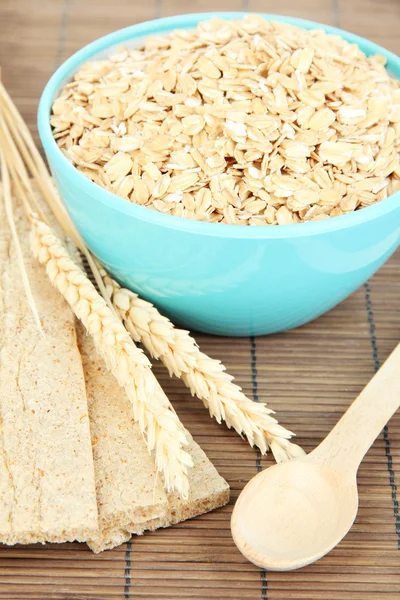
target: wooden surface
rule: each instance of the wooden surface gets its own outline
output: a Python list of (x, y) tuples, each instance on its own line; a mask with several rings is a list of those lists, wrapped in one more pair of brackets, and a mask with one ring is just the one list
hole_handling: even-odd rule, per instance
[[(398, 600), (400, 596), (400, 516), (399, 511), (400, 487), (400, 413), (394, 416), (365, 458), (359, 473), (360, 511), (355, 525), (343, 542), (330, 554), (317, 563), (297, 572), (287, 573), (266, 573), (247, 562), (236, 549), (230, 536), (229, 521), (233, 502), (246, 482), (258, 471), (272, 463), (270, 458), (261, 458), (233, 433), (211, 421), (200, 403), (192, 399), (178, 380), (170, 380), (162, 368), (156, 368), (157, 374), (185, 424), (232, 487), (232, 505), (204, 517), (136, 539), (121, 548), (95, 556), (82, 544), (64, 544), (59, 546), (0, 548), (0, 600), (80, 600), (91, 599), (234, 600)], [(400, 339), (400, 252), (370, 282), (337, 308), (308, 326), (280, 335), (232, 342), (221, 338), (196, 336), (203, 350), (224, 362), (248, 394), (268, 402), (277, 412), (282, 423), (297, 432), (299, 441), (308, 452), (320, 442)], [(0, 62), (3, 79), (33, 130), (38, 99), (45, 82), (58, 64), (81, 46), (106, 33), (142, 20), (190, 11), (227, 10), (248, 10), (280, 13), (333, 24), (370, 38), (400, 54), (400, 0), (194, 0), (190, 3), (182, 0), (0, 0)]]

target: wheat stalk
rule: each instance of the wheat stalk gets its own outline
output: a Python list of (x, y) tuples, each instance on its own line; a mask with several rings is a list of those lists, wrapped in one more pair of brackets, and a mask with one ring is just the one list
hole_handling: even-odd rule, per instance
[[(0, 105), (3, 115), (2, 123), (4, 124), (3, 139), (9, 155), (12, 157), (10, 167), (15, 173), (15, 183), (18, 188), (20, 198), (26, 208), (29, 203), (27, 196), (34, 201), (34, 209), (46, 224), (47, 220), (34, 194), (27, 170), (29, 170), (42, 196), (50, 208), (60, 226), (85, 256), (101, 293), (109, 305), (110, 309), (114, 310), (111, 303), (107, 297), (97, 265), (81, 236), (62, 203), (45, 164), (35, 144), (27, 126), (0, 80)], [(27, 212), (28, 218), (33, 211), (29, 206)]]
[(122, 287), (110, 277), (104, 269), (100, 268), (106, 289), (114, 306), (134, 340), (142, 343), (153, 357), (162, 361), (170, 373), (182, 379), (193, 395), (199, 397), (219, 424), (224, 420), (229, 428), (233, 427), (239, 435), (246, 436), (251, 446), (257, 446), (263, 454), (270, 447), (278, 463), (305, 453), (300, 447), (288, 441), (293, 434), (278, 424), (277, 420), (271, 416), (273, 412), (263, 403), (256, 403), (245, 396), (240, 387), (232, 382), (233, 377), (227, 373), (220, 361), (211, 358), (202, 352), (188, 332), (177, 328), (150, 303), (140, 298), (134, 292)]
[(111, 311), (104, 300), (84, 273), (74, 262), (61, 242), (50, 228), (40, 220), (32, 218), (31, 245), (33, 253), (40, 263), (45, 266), (49, 279), (64, 297), (87, 330), (93, 337), (96, 348), (119, 383), (125, 390), (132, 404), (134, 417), (144, 435), (149, 451), (155, 450), (157, 468), (163, 473), (167, 490), (175, 489), (187, 498), (189, 486), (187, 475), (188, 467), (192, 467), (192, 458), (182, 447), (188, 443), (183, 427), (152, 372), (150, 363), (141, 350), (136, 347), (128, 333), (120, 321)]
[[(116, 309), (135, 341), (141, 341), (153, 357), (161, 359), (167, 367), (170, 373), (182, 378), (193, 394), (200, 398), (211, 414), (220, 424), (224, 419), (229, 427), (233, 427), (240, 435), (246, 435), (250, 444), (258, 446), (263, 453), (270, 447), (278, 463), (303, 453), (299, 447), (288, 441), (293, 434), (278, 424), (276, 419), (271, 416), (272, 411), (262, 403), (255, 403), (247, 398), (238, 386), (232, 383), (232, 378), (219, 361), (210, 358), (200, 351), (195, 341), (188, 332), (176, 329), (170, 321), (159, 314), (156, 308), (130, 291), (120, 287), (103, 269), (99, 269), (76, 228), (66, 212), (52, 183), (45, 165), (22, 118), (0, 82), (0, 101), (5, 110), (5, 116), (16, 143), (40, 190), (61, 225), (84, 253), (101, 292), (110, 307)], [(29, 187), (29, 181), (24, 180), (25, 187)]]
[(14, 220), (9, 170), (3, 151), (0, 146), (1, 181), (2, 179), (3, 188), (2, 192), (6, 216), (10, 230), (16, 253), (18, 266), (27, 300), (39, 332), (43, 336), (43, 331), (40, 319), (30, 285), (28, 275), (25, 266), (21, 247)]
[[(157, 468), (163, 474), (166, 489), (178, 491), (183, 497), (187, 497), (189, 488), (188, 470), (192, 465), (192, 459), (183, 447), (188, 443), (184, 428), (151, 370), (151, 365), (142, 351), (137, 348), (119, 318), (97, 291), (85, 274), (72, 260), (61, 241), (44, 220), (38, 218), (32, 208), (37, 208), (28, 173), (30, 171), (42, 192), (46, 190), (46, 199), (64, 227), (68, 219), (48, 176), (44, 179), (45, 166), (39, 154), (32, 152), (33, 141), (25, 129), (20, 126), (20, 117), (10, 99), (4, 92), (4, 87), (0, 85), (0, 150), (2, 173), (5, 190), (5, 204), (12, 231), (14, 225), (11, 200), (10, 176), (31, 224), (31, 245), (34, 255), (45, 267), (50, 280), (66, 299), (74, 312), (93, 336), (96, 347), (120, 385), (124, 387), (133, 407), (133, 416), (138, 423), (150, 451), (154, 451)], [(73, 223), (69, 219), (68, 226), (76, 242), (89, 257), (97, 272), (101, 287), (105, 288), (93, 259), (85, 247)], [(21, 253), (19, 260), (21, 272), (31, 307), (40, 328), (40, 323), (28, 283)], [(18, 236), (13, 235), (17, 251), (19, 247)]]

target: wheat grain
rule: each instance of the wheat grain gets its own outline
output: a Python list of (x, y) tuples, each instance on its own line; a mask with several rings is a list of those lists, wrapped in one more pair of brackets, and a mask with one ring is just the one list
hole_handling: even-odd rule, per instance
[(293, 434), (280, 425), (271, 415), (272, 411), (263, 403), (256, 403), (246, 397), (238, 386), (232, 382), (233, 377), (225, 372), (225, 368), (220, 361), (211, 358), (201, 352), (195, 341), (188, 332), (174, 327), (168, 319), (160, 314), (152, 304), (140, 298), (133, 292), (122, 287), (109, 276), (104, 269), (100, 268), (108, 294), (134, 340), (142, 343), (153, 357), (162, 361), (170, 373), (182, 379), (193, 395), (197, 396), (209, 410), (211, 416), (220, 423), (224, 420), (229, 428), (233, 427), (241, 436), (245, 434), (251, 446), (257, 446), (263, 454), (270, 447), (278, 463), (304, 453), (300, 447), (288, 441)]
[(181, 424), (160, 386), (152, 373), (150, 364), (141, 350), (136, 347), (122, 324), (110, 310), (106, 303), (80, 268), (74, 263), (63, 245), (51, 229), (41, 221), (33, 218), (32, 223), (31, 245), (34, 255), (45, 267), (49, 279), (62, 294), (87, 330), (92, 335), (98, 351), (117, 380), (127, 393), (132, 403), (134, 419), (138, 422), (150, 452), (154, 450), (157, 468), (163, 475), (167, 490), (175, 489), (186, 498), (188, 493), (187, 469), (193, 465), (190, 456), (184, 449), (187, 440)]

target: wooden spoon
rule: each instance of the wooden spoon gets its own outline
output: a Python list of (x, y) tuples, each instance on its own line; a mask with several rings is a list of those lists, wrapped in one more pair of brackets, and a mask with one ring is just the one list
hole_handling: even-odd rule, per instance
[(356, 477), (358, 468), (365, 454), (384, 426), (400, 405), (400, 343), (384, 364), (321, 444), (308, 455), (271, 467), (255, 476), (244, 488), (237, 501), (232, 514), (231, 526), (233, 538), (237, 546), (247, 559), (265, 569), (281, 571), (293, 570), (307, 565), (322, 557), (338, 544), (352, 526), (358, 510), (358, 498)]

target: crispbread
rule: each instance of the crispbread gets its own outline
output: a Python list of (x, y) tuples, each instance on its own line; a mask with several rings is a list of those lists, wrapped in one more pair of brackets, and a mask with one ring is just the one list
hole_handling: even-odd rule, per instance
[(167, 493), (168, 506), (165, 514), (157, 518), (153, 518), (143, 522), (132, 520), (122, 530), (119, 526), (110, 527), (102, 534), (102, 539), (97, 538), (94, 542), (88, 542), (91, 549), (96, 553), (115, 547), (130, 539), (132, 533), (140, 535), (147, 531), (153, 531), (159, 528), (164, 528), (205, 513), (225, 505), (229, 500), (229, 487), (227, 483), (219, 474), (204, 452), (192, 438), (187, 431), (190, 441), (190, 453), (195, 464), (189, 475), (190, 487), (189, 498), (185, 501), (175, 493)]
[(77, 346), (73, 314), (61, 296), (51, 285), (44, 271), (32, 256), (29, 247), (29, 227), (18, 210), (16, 214), (16, 223), (31, 287), (42, 325), (44, 336), (39, 333), (26, 298), (9, 229), (5, 222), (3, 203), (0, 201), (1, 235), (0, 250), (1, 260), (0, 283), (0, 408), (1, 420), (0, 443), (0, 541), (6, 544), (79, 540), (83, 541), (94, 535), (98, 528), (94, 473), (84, 377), (81, 360)]
[(145, 523), (132, 523), (128, 529), (133, 533), (140, 534), (147, 530), (153, 531), (158, 528), (169, 526), (205, 513), (224, 505), (229, 501), (229, 487), (227, 483), (218, 473), (214, 466), (200, 447), (193, 439), (188, 432), (186, 432), (190, 440), (190, 453), (194, 462), (194, 466), (190, 472), (189, 479), (190, 487), (189, 498), (186, 500), (181, 499), (179, 495), (175, 493), (167, 494), (168, 500), (168, 511), (166, 515), (156, 519), (151, 520)]
[(153, 530), (190, 518), (226, 504), (229, 498), (229, 486), (216, 470), (205, 454), (187, 432), (190, 442), (190, 450), (194, 463), (189, 475), (190, 491), (188, 500), (182, 500), (176, 493), (166, 494), (157, 473), (152, 457), (148, 454), (137, 424), (133, 422), (131, 405), (124, 391), (118, 385), (114, 377), (105, 368), (102, 359), (98, 356), (91, 339), (78, 328), (78, 339), (84, 367), (88, 398), (94, 458), (97, 496), (101, 534), (88, 542), (93, 551), (97, 552), (117, 546), (130, 538), (131, 533), (143, 533), (146, 529)]
[(118, 545), (124, 541), (121, 530), (128, 527), (130, 522), (140, 523), (166, 515), (168, 507), (167, 498), (160, 478), (158, 478), (153, 460), (147, 450), (137, 423), (134, 424), (131, 405), (124, 392), (97, 353), (91, 337), (84, 332), (83, 327), (78, 325), (78, 341), (84, 369), (89, 410), (95, 472), (100, 534), (93, 538), (90, 545), (94, 547), (101, 546), (102, 549)]

